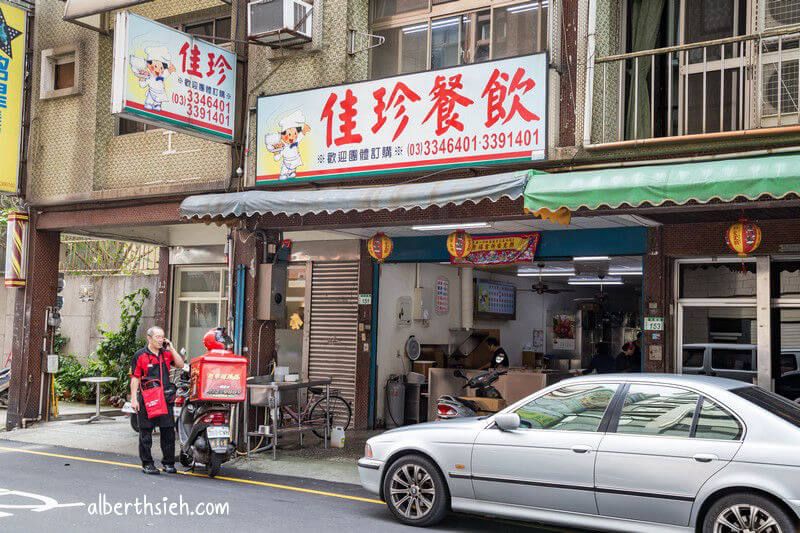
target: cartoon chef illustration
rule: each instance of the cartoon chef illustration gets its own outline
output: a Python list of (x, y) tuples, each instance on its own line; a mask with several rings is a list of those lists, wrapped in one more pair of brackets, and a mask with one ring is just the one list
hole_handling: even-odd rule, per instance
[(296, 169), (302, 165), (302, 161), (299, 150), (299, 142), (310, 132), (310, 128), (305, 121), (305, 117), (301, 110), (297, 110), (279, 121), (278, 126), (280, 131), (267, 134), (265, 140), (267, 149), (274, 154), (274, 161), (281, 161), (279, 180), (296, 178)]
[(130, 60), (131, 69), (139, 80), (139, 87), (146, 88), (144, 108), (148, 110), (157, 111), (162, 111), (162, 103), (168, 100), (164, 79), (165, 71), (170, 74), (175, 73), (175, 68), (171, 61), (171, 57), (166, 47), (149, 47), (145, 49), (146, 59), (131, 55)]

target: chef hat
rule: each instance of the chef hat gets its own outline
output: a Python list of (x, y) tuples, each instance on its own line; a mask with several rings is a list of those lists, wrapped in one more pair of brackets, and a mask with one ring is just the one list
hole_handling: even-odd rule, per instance
[(305, 117), (302, 111), (297, 110), (292, 113), (286, 117), (279, 121), (279, 127), (280, 131), (284, 131), (288, 129), (293, 127), (298, 128), (302, 128), (306, 122)]
[(167, 64), (171, 62), (171, 57), (169, 52), (166, 47), (150, 47), (145, 50), (147, 57), (147, 61), (154, 61), (163, 63), (167, 63)]

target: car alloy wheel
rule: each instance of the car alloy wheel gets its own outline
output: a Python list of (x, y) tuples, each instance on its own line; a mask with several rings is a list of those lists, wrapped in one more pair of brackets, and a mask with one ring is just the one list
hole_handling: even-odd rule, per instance
[(776, 520), (764, 509), (758, 506), (750, 504), (736, 504), (722, 510), (717, 516), (714, 525), (714, 533), (782, 533), (780, 526)]
[(436, 501), (436, 489), (433, 478), (425, 468), (413, 463), (404, 465), (395, 472), (391, 479), (389, 496), (391, 503), (402, 515), (411, 520), (419, 520), (427, 516), (433, 508)]

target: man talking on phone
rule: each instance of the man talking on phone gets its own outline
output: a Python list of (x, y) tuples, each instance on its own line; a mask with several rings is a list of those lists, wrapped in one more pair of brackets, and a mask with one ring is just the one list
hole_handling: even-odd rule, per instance
[[(131, 365), (131, 407), (137, 412), (139, 427), (139, 453), (142, 464), (142, 469), (145, 474), (159, 474), (151, 454), (153, 427), (159, 427), (163, 469), (165, 473), (175, 473), (175, 435), (173, 409), (176, 388), (169, 380), (170, 366), (182, 368), (184, 364), (183, 358), (175, 349), (160, 327), (154, 326), (147, 329), (147, 346), (134, 354)], [(140, 383), (160, 379), (167, 405), (167, 414), (149, 418), (143, 403), (140, 387)]]

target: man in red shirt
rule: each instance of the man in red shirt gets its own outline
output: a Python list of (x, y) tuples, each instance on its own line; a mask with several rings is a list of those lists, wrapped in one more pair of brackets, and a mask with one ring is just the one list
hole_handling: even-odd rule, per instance
[[(182, 368), (184, 364), (182, 357), (165, 337), (163, 329), (153, 326), (147, 330), (147, 346), (134, 354), (131, 365), (131, 406), (137, 413), (139, 425), (139, 453), (145, 474), (160, 474), (155, 466), (151, 453), (153, 427), (160, 427), (160, 445), (163, 455), (162, 462), (165, 473), (175, 473), (175, 436), (173, 412), (174, 392), (170, 395), (166, 392), (174, 389), (169, 380), (169, 372), (170, 366)], [(160, 380), (167, 400), (168, 414), (149, 419), (144, 408), (140, 388), (141, 381)]]

